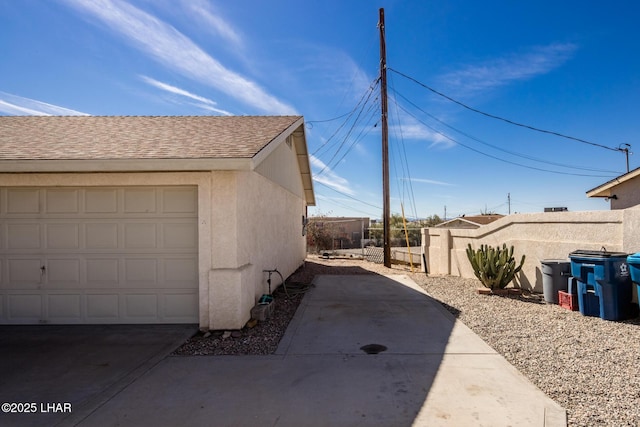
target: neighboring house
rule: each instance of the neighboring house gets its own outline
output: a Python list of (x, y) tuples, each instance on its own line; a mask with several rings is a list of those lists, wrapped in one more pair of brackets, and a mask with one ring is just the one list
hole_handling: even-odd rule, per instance
[[(367, 217), (309, 217), (309, 225), (314, 224), (316, 227), (325, 229), (327, 234), (332, 240), (332, 249), (344, 249), (361, 248), (363, 244), (363, 239), (368, 239), (370, 219)], [(308, 237), (308, 246), (315, 246), (311, 234)]]
[(262, 117), (0, 117), (0, 324), (55, 323), (199, 323), (201, 329), (238, 329), (250, 319), (250, 309), (267, 289), (265, 270), (278, 268), (285, 278), (303, 264), (306, 254), (304, 230), (307, 207), (315, 205), (303, 118), (298, 116)]
[(493, 222), (503, 217), (503, 215), (497, 214), (486, 214), (488, 215), (463, 216), (446, 221), (439, 224), (435, 225), (435, 227), (444, 228), (453, 228), (474, 229), (479, 227)]
[(590, 190), (586, 193), (588, 197), (601, 197), (610, 202), (610, 209), (615, 210), (620, 209), (624, 209), (635, 206), (640, 204), (640, 168), (635, 169), (615, 178), (595, 188)]

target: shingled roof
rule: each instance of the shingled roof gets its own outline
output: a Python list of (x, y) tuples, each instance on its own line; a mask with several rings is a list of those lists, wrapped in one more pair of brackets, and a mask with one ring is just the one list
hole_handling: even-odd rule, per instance
[(315, 205), (315, 199), (304, 128), (304, 119), (300, 116), (40, 116), (1, 116), (0, 121), (0, 173), (111, 172), (135, 172), (237, 170), (255, 170), (283, 141), (295, 147), (307, 205)]
[(170, 116), (165, 117), (149, 116), (6, 116), (0, 118), (0, 160), (125, 160), (148, 159), (229, 159), (252, 158), (271, 142), (302, 118), (297, 116)]

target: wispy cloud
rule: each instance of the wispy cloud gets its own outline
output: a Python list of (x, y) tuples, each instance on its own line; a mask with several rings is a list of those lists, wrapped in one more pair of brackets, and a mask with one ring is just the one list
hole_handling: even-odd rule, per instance
[(80, 11), (98, 19), (104, 23), (112, 30), (123, 37), (129, 43), (166, 67), (200, 83), (208, 85), (252, 107), (271, 114), (295, 114), (295, 109), (268, 93), (256, 83), (235, 72), (228, 69), (208, 54), (187, 37), (172, 26), (145, 12), (120, 0), (64, 0), (70, 5)]
[(217, 103), (214, 101), (209, 99), (192, 93), (177, 87), (154, 79), (147, 76), (141, 75), (140, 78), (145, 82), (152, 86), (172, 94), (191, 99), (197, 101), (197, 106), (203, 109), (225, 115), (232, 115), (230, 112), (216, 108)]
[[(350, 195), (354, 195), (355, 192), (350, 188), (349, 183), (345, 178), (339, 176), (326, 166), (326, 164), (315, 156), (311, 155), (310, 158), (311, 167), (316, 169), (313, 175), (313, 180), (318, 182), (343, 193)], [(321, 174), (318, 172), (323, 171)]]
[(310, 72), (317, 77), (316, 85), (317, 90), (331, 96), (340, 96), (346, 105), (352, 105), (353, 101), (357, 101), (370, 86), (374, 77), (369, 75), (345, 52), (333, 46), (328, 46), (299, 42), (293, 47), (299, 50), (298, 73), (303, 76)]
[(468, 95), (472, 95), (506, 85), (516, 81), (527, 80), (547, 73), (560, 66), (570, 59), (578, 47), (571, 43), (554, 43), (549, 45), (534, 47), (523, 53), (507, 55), (503, 57), (483, 62), (479, 64), (466, 66), (459, 70), (446, 74), (440, 78), (444, 85), (451, 87), (457, 91)]
[(0, 113), (11, 115), (40, 115), (44, 116), (59, 115), (73, 116), (80, 115), (87, 116), (88, 114), (74, 110), (15, 95), (3, 92), (0, 92)]
[(417, 178), (400, 178), (403, 180), (415, 182), (435, 185), (446, 186), (455, 186), (455, 184), (440, 181), (427, 179)]
[(242, 48), (244, 43), (239, 33), (229, 24), (225, 21), (209, 2), (202, 0), (182, 0), (182, 4), (186, 11), (190, 13), (190, 16), (204, 24), (203, 28), (222, 38), (228, 43), (232, 44), (234, 48)]
[(411, 140), (426, 141), (430, 143), (429, 147), (448, 148), (455, 146), (455, 142), (445, 136), (444, 134), (432, 129), (408, 115), (402, 114), (398, 119), (398, 123), (391, 125), (389, 129), (391, 134), (404, 139)]

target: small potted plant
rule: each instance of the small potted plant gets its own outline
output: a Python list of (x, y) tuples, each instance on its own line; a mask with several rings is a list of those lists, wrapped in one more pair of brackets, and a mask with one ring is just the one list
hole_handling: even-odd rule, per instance
[(502, 293), (498, 290), (503, 290), (514, 278), (517, 273), (521, 270), (525, 260), (525, 255), (522, 256), (519, 265), (516, 265), (516, 261), (513, 255), (514, 247), (507, 248), (506, 244), (495, 248), (488, 245), (482, 245), (478, 250), (474, 250), (469, 243), (466, 250), (467, 256), (472, 266), (475, 275), (489, 291), (480, 293)]

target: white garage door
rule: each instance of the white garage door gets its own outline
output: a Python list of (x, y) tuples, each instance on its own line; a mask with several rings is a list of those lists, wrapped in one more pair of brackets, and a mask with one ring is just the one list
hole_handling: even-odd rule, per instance
[(198, 323), (198, 272), (197, 187), (135, 187), (113, 188), (97, 187), (75, 188), (62, 187), (58, 188), (0, 188), (0, 323)]

